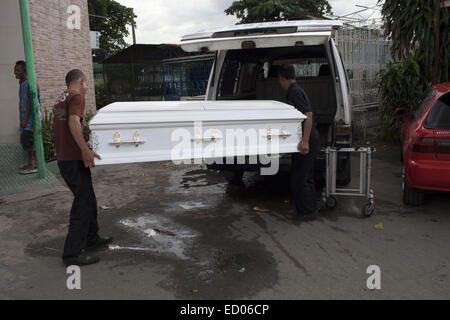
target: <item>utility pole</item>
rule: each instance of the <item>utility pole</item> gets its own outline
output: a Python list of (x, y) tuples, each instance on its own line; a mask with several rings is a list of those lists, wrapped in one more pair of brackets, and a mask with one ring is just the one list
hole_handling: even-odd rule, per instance
[(45, 161), (40, 118), (38, 95), (37, 90), (35, 69), (33, 52), (31, 31), (29, 13), (28, 0), (20, 0), (20, 8), (22, 28), (24, 47), (25, 54), (29, 88), (31, 112), (33, 121), (34, 142), (38, 167), (38, 175), (39, 179), (45, 179), (46, 176), (45, 171)]

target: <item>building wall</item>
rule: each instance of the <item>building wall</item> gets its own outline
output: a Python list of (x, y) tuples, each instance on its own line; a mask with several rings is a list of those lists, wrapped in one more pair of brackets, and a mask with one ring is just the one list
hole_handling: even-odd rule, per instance
[[(83, 71), (88, 78), (89, 86), (89, 91), (86, 97), (87, 109), (95, 110), (95, 95), (92, 59), (90, 44), (89, 24), (87, 0), (29, 0), (33, 45), (36, 67), (37, 81), (41, 88), (41, 92), (43, 101), (43, 107), (48, 110), (52, 108), (56, 100), (61, 92), (66, 89), (65, 80), (65, 76), (67, 72), (73, 69), (79, 69)], [(67, 21), (71, 14), (67, 12), (69, 6), (74, 5), (81, 7), (81, 30), (74, 29), (70, 30), (67, 26)]]
[[(59, 94), (66, 88), (65, 81), (65, 76), (68, 71), (75, 68), (81, 69), (87, 76), (90, 89), (86, 98), (88, 109), (95, 110), (95, 101), (94, 82), (90, 42), (87, 0), (29, 0), (30, 17), (37, 81), (40, 86), (43, 100), (43, 107), (48, 110), (52, 108)], [(15, 78), (13, 72), (14, 63), (18, 60), (24, 60), (24, 52), (21, 25), (19, 1), (15, 0), (2, 0), (0, 14), (0, 41), (1, 45), (0, 54), (0, 143), (13, 142), (19, 142), (18, 87), (18, 82)], [(81, 28), (72, 30), (67, 29), (67, 21), (70, 15), (67, 10), (70, 5), (78, 5), (81, 10)]]
[(24, 59), (24, 55), (20, 16), (19, 1), (15, 0), (2, 0), (0, 14), (0, 41), (1, 45), (0, 54), (0, 143), (11, 142), (17, 142), (19, 139), (18, 82), (15, 78), (13, 72), (13, 68), (16, 61)]

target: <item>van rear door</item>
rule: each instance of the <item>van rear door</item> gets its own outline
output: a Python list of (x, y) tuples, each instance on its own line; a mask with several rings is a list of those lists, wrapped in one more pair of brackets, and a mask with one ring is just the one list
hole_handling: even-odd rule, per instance
[(285, 21), (283, 22), (265, 23), (240, 25), (227, 28), (201, 32), (184, 36), (181, 40), (181, 46), (184, 51), (191, 52), (230, 50), (259, 48), (284, 47), (306, 45), (316, 45), (327, 44), (331, 36), (333, 28), (343, 25), (339, 22), (333, 21)]
[(351, 110), (349, 98), (349, 88), (347, 76), (345, 68), (339, 51), (333, 39), (331, 38), (330, 43), (333, 56), (334, 64), (336, 67), (336, 75), (338, 78), (339, 84), (341, 88), (340, 92), (342, 95), (340, 101), (342, 101), (342, 105), (337, 107), (340, 107), (343, 112), (343, 115), (345, 124), (350, 125), (351, 123)]

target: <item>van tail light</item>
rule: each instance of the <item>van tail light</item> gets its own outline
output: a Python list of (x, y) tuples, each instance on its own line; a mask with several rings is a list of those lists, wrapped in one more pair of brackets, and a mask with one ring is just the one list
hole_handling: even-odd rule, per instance
[(342, 126), (336, 126), (336, 144), (346, 144), (351, 145), (352, 141), (352, 127), (349, 125), (346, 125)]
[(435, 153), (435, 139), (433, 138), (417, 138), (412, 145), (412, 152), (419, 153)]

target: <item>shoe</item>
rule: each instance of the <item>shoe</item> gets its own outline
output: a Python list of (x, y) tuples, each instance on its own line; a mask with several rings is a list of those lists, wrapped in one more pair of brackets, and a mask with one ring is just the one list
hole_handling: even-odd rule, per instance
[(20, 174), (25, 175), (37, 173), (39, 171), (36, 169), (23, 169), (25, 170), (21, 170), (20, 173)]
[(106, 237), (104, 238), (100, 237), (93, 243), (89, 243), (87, 244), (86, 249), (92, 249), (99, 248), (105, 246), (109, 244), (113, 241), (113, 238), (111, 237)]
[(99, 262), (101, 260), (97, 257), (89, 256), (84, 253), (81, 253), (80, 255), (76, 257), (63, 259), (63, 263), (67, 266), (75, 265), (78, 266), (82, 266), (94, 264)]

